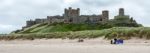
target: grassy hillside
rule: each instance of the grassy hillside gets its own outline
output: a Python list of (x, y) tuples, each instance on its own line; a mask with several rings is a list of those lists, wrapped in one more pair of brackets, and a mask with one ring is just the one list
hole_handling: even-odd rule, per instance
[(133, 21), (133, 18), (129, 18), (129, 16), (117, 16), (113, 19), (109, 20), (110, 21), (103, 23), (104, 22), (100, 23), (95, 24), (97, 23), (91, 23), (93, 22), (89, 23), (91, 22), (87, 23), (74, 24), (72, 23), (68, 24), (62, 23), (55, 23), (48, 25), (50, 24), (45, 23), (37, 24), (30, 27), (26, 28), (22, 30), (21, 30), (13, 31), (18, 34), (19, 32), (19, 34), (22, 33), (20, 34), (25, 33), (23, 34), (30, 33), (46, 33), (57, 32), (61, 32), (76, 31), (91, 30), (99, 30), (106, 29), (114, 27), (141, 27), (142, 25), (137, 23), (134, 19)]
[(58, 32), (44, 33), (38, 33), (24, 34), (10, 34), (10, 36), (0, 36), (0, 39), (12, 40), (15, 39), (31, 39), (31, 40), (35, 39), (48, 38), (46, 39), (55, 38), (63, 38), (61, 39), (68, 38), (72, 39), (79, 38), (95, 38), (102, 37), (102, 36), (106, 38), (107, 39), (118, 38), (125, 39), (129, 39), (133, 37), (148, 39), (150, 39), (150, 28), (148, 27), (114, 27), (112, 28), (100, 30), (90, 30), (80, 31), (72, 32), (74, 31), (62, 32)]
[(72, 39), (77, 38), (95, 38), (103, 36), (104, 37), (107, 39), (118, 38), (127, 39), (131, 39), (129, 38), (134, 37), (150, 39), (150, 28), (148, 27), (142, 27), (142, 25), (137, 23), (133, 18), (129, 18), (129, 16), (117, 16), (113, 19), (112, 19), (107, 22), (103, 23), (104, 22), (100, 23), (95, 24), (97, 23), (92, 24), (94, 23), (86, 23), (82, 24), (84, 23), (77, 24), (69, 23), (71, 24), (59, 23), (55, 23), (51, 24), (45, 23), (37, 24), (30, 27), (26, 28), (22, 30), (18, 30), (11, 33), (11, 36), (1, 36), (0, 39), (4, 39), (2, 38), (9, 39), (26, 39), (43, 38), (68, 38)]
[(28, 28), (26, 28), (23, 30), (16, 33), (44, 33), (57, 32), (62, 32), (75, 31), (89, 30), (98, 30), (105, 29), (113, 27), (112, 26), (108, 24), (68, 24), (60, 23), (56, 23), (49, 25), (46, 23), (42, 24), (38, 24)]

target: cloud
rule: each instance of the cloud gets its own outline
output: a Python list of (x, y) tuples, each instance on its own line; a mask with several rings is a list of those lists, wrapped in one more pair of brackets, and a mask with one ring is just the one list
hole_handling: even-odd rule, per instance
[(150, 6), (149, 0), (117, 0), (52, 0), (54, 1), (50, 0), (0, 0), (0, 32), (3, 33), (8, 33), (14, 30), (22, 28), (22, 26), (26, 26), (25, 25), (26, 20), (38, 18), (46, 18), (46, 16), (53, 15), (62, 15), (63, 13), (64, 8), (71, 7), (76, 8), (80, 8), (81, 10), (81, 14), (89, 15), (94, 14), (101, 14), (101, 11), (104, 10), (109, 10), (110, 12), (110, 17), (112, 20), (113, 16), (114, 16), (118, 14), (118, 8), (125, 8), (126, 14), (131, 16), (138, 21), (136, 22), (143, 24), (145, 26), (150, 26), (149, 22), (150, 18)]
[(74, 3), (80, 1), (78, 0), (63, 0), (65, 4), (66, 3)]
[(81, 0), (82, 4), (90, 6), (104, 6), (102, 7), (110, 5), (114, 5), (121, 2), (121, 0)]
[(13, 31), (13, 30), (20, 29), (18, 28), (19, 26), (8, 25), (4, 25), (0, 24), (0, 30), (1, 28), (0, 33), (0, 34), (9, 33)]

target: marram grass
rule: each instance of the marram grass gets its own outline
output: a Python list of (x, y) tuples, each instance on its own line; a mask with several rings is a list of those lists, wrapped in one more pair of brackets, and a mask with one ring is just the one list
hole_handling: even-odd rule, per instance
[(99, 30), (92, 30), (78, 31), (61, 32), (57, 32), (45, 33), (35, 33), (21, 34), (10, 34), (6, 36), (0, 36), (0, 39), (3, 40), (7, 40), (22, 39), (27, 39), (31, 40), (45, 38), (49, 39), (54, 38), (63, 38), (61, 39), (67, 38), (71, 39), (82, 38), (94, 38), (105, 37), (105, 39), (122, 38), (120, 39), (131, 39), (133, 37), (141, 38), (150, 39), (150, 28), (148, 27), (112, 27), (114, 28)]

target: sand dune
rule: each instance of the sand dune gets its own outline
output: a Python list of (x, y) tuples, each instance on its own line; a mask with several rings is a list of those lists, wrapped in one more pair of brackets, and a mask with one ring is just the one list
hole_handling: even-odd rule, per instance
[(126, 39), (125, 44), (121, 45), (113, 45), (109, 44), (109, 41), (108, 40), (98, 39), (86, 39), (85, 42), (81, 43), (78, 43), (77, 40), (71, 40), (51, 39), (47, 40), (43, 39), (39, 39), (31, 41), (29, 40), (21, 40), (5, 41), (0, 41), (0, 53), (150, 53), (150, 41), (148, 40), (127, 40)]

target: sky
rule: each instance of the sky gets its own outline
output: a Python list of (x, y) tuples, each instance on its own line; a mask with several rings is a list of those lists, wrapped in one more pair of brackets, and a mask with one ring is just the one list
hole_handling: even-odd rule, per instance
[(125, 14), (128, 15), (129, 15), (135, 19), (138, 23), (142, 24), (146, 27), (150, 27), (150, 4), (150, 0), (0, 0), (0, 34), (9, 33), (15, 30), (20, 29), (24, 26), (26, 25), (26, 21), (31, 19), (42, 18), (46, 18), (48, 16), (58, 15), (62, 15), (64, 11), (63, 12), (64, 8), (72, 7), (73, 8), (80, 8), (82, 16), (83, 15), (91, 15), (95, 14), (97, 15), (101, 14), (101, 11), (104, 10), (109, 10), (110, 14), (110, 19), (113, 19), (114, 17), (114, 16), (118, 15), (118, 9), (120, 8), (124, 8), (125, 10)]

